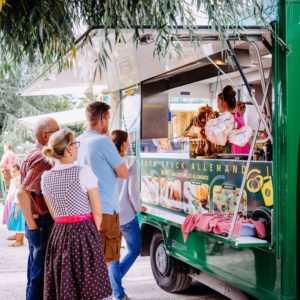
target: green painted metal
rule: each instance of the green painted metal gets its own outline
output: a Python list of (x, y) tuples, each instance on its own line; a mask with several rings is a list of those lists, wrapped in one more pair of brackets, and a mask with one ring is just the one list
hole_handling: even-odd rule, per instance
[(214, 235), (198, 231), (194, 231), (190, 234), (186, 243), (183, 240), (180, 226), (171, 221), (166, 220), (153, 215), (146, 215), (142, 220), (142, 235), (148, 233), (143, 231), (143, 227), (146, 224), (154, 226), (161, 231), (164, 237), (168, 254), (198, 269), (208, 273), (260, 299), (278, 299), (280, 283), (280, 278), (276, 277), (276, 272), (277, 266), (275, 252), (272, 250), (261, 248), (237, 248), (227, 243), (222, 242), (222, 238)]
[(297, 289), (299, 277), (299, 263), (297, 255), (299, 252), (299, 205), (300, 201), (299, 186), (299, 148), (300, 136), (299, 113), (300, 109), (299, 92), (299, 76), (300, 62), (299, 58), (300, 48), (300, 1), (279, 1), (279, 8), (278, 23), (275, 27), (279, 35), (286, 43), (290, 50), (287, 54), (277, 43), (275, 48), (274, 63), (274, 91), (276, 103), (274, 113), (274, 172), (275, 199), (277, 205), (276, 210), (277, 222), (275, 239), (276, 237), (277, 257), (281, 264), (281, 294), (284, 299), (297, 299), (299, 296)]

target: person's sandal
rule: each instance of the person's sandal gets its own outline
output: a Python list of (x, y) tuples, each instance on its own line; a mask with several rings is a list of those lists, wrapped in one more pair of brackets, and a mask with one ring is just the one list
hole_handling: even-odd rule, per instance
[(19, 247), (24, 245), (24, 242), (15, 242), (11, 244), (10, 243), (9, 247)]

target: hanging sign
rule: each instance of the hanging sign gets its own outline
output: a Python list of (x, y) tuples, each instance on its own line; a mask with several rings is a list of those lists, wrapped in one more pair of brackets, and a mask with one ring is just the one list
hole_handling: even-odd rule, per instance
[(182, 97), (169, 97), (169, 104), (172, 105), (176, 104), (177, 105), (184, 105), (188, 104), (201, 105), (210, 104), (210, 99), (200, 98)]

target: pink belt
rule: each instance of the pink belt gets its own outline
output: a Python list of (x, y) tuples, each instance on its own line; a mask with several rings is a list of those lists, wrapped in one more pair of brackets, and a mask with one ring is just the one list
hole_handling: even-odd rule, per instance
[(81, 215), (68, 216), (60, 217), (55, 218), (55, 223), (58, 224), (68, 224), (82, 222), (87, 220), (91, 220), (92, 219), (92, 215), (90, 214), (83, 214)]

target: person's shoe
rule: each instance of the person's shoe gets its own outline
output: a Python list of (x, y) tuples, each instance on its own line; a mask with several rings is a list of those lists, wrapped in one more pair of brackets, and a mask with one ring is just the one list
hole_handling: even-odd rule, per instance
[(10, 243), (9, 247), (19, 247), (24, 245), (24, 242), (15, 242), (11, 244)]
[(10, 236), (6, 239), (9, 240), (16, 240), (16, 235), (11, 235), (13, 236)]

